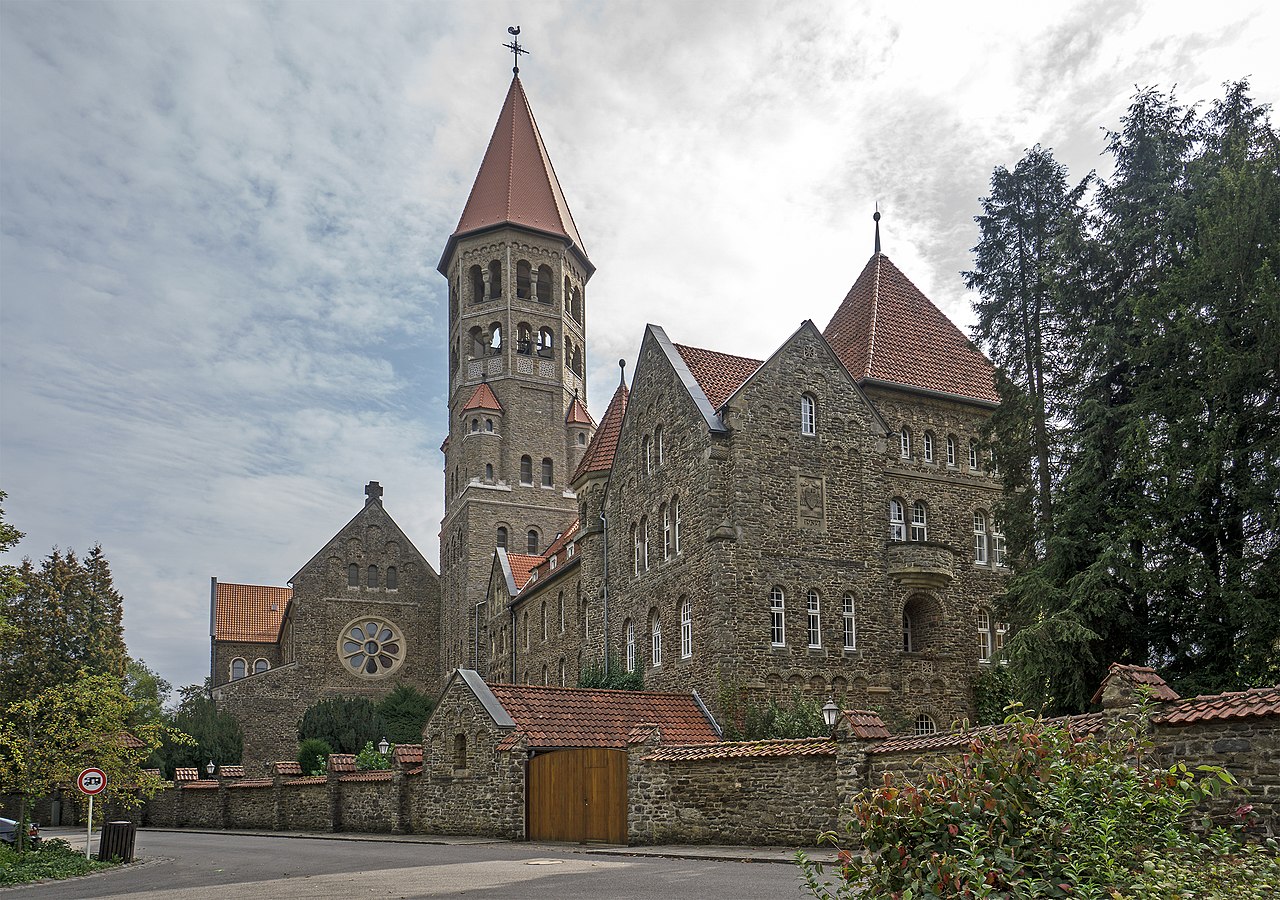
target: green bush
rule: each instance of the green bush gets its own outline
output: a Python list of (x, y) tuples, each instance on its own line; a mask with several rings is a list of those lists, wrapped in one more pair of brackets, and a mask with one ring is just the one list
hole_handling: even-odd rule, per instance
[(391, 755), (394, 749), (394, 745), (390, 745), (386, 754), (380, 753), (373, 743), (369, 741), (355, 758), (355, 768), (360, 771), (375, 770), (385, 770), (391, 767)]
[(14, 885), (49, 879), (63, 879), (118, 865), (118, 862), (99, 862), (85, 859), (83, 852), (73, 849), (64, 840), (50, 839), (42, 842), (37, 849), (22, 854), (0, 843), (0, 886)]
[(366, 743), (380, 741), (387, 733), (387, 725), (376, 709), (372, 701), (366, 698), (335, 697), (317, 702), (305, 711), (298, 724), (298, 742), (313, 738), (325, 741), (337, 753), (358, 753)]
[[(1252, 853), (1221, 839), (1210, 849), (1189, 828), (1196, 804), (1233, 779), (1216, 767), (1157, 769), (1143, 763), (1145, 720), (1122, 720), (1107, 736), (1085, 737), (1063, 724), (1049, 724), (1015, 712), (1007, 718), (1004, 734), (975, 736), (963, 757), (943, 761), (917, 785), (886, 773), (884, 785), (864, 791), (854, 802), (854, 818), (845, 826), (854, 844), (862, 844), (865, 856), (841, 850), (837, 882), (823, 882), (821, 867), (797, 854), (810, 892), (819, 898), (981, 898), (1064, 897), (1121, 900), (1136, 883), (1160, 878), (1143, 897), (1165, 896), (1163, 885), (1174, 870), (1196, 876), (1195, 865), (1177, 867), (1212, 849), (1219, 857)], [(835, 833), (826, 833), (821, 841), (836, 844)]]
[(299, 743), (298, 754), (298, 761), (304, 775), (322, 775), (326, 773), (328, 756), (333, 753), (332, 747), (324, 740), (317, 738), (309, 738)]
[(376, 710), (386, 723), (385, 737), (392, 742), (404, 744), (421, 744), (423, 728), (432, 711), (434, 705), (431, 697), (407, 684), (400, 683), (387, 696), (377, 704)]
[(611, 652), (608, 657), (609, 664), (607, 668), (602, 664), (590, 663), (584, 665), (580, 671), (578, 686), (582, 688), (634, 690), (644, 690), (643, 673), (638, 663), (635, 671), (627, 672), (617, 657)]
[(787, 738), (826, 737), (832, 732), (823, 721), (820, 702), (814, 698), (807, 698), (799, 690), (793, 690), (787, 702), (772, 700), (762, 706), (747, 699), (745, 691), (739, 686), (722, 684), (720, 694), (724, 739), (731, 741), (749, 741)]

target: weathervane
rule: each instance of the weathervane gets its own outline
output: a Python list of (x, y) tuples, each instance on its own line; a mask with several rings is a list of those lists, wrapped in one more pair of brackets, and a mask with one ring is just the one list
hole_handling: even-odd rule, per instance
[(514, 57), (513, 74), (518, 76), (519, 72), (518, 62), (521, 54), (527, 54), (530, 52), (519, 46), (518, 37), (521, 31), (520, 26), (509, 26), (508, 33), (513, 36), (511, 43), (502, 45), (512, 52)]

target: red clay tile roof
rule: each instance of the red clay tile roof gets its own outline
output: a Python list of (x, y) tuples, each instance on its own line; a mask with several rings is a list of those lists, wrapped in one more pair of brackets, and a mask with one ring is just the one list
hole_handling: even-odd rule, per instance
[(223, 765), (218, 767), (218, 775), (222, 778), (244, 778), (245, 772), (243, 765)]
[(585, 405), (579, 399), (575, 393), (567, 410), (565, 420), (567, 424), (577, 424), (593, 426), (596, 424), (588, 412)]
[(442, 260), (442, 265), (451, 252), (453, 239), (466, 234), (509, 223), (560, 236), (569, 240), (585, 256), (585, 247), (576, 227), (538, 129), (519, 77), (513, 80), (465, 207)]
[(658, 747), (648, 755), (648, 759), (659, 761), (687, 761), (763, 757), (820, 756), (833, 756), (837, 753), (835, 743), (827, 738), (801, 738), (797, 739), (782, 739), (748, 742), (729, 742), (707, 745), (681, 746), (670, 745)]
[(824, 330), (824, 336), (857, 382), (867, 378), (994, 403), (999, 402), (992, 364), (938, 308), (881, 252), (873, 255)]
[(220, 782), (216, 780), (202, 780), (182, 783), (180, 786), (184, 789), (216, 789), (220, 787)]
[(511, 568), (517, 591), (522, 590), (528, 582), (531, 574), (543, 559), (540, 555), (521, 554), (508, 552), (507, 556)]
[(281, 776), (296, 776), (301, 775), (301, 766), (299, 762), (290, 760), (292, 761), (278, 761), (272, 764), (272, 768), (273, 774)]
[[(892, 753), (955, 749), (964, 747), (976, 739), (990, 740), (998, 739), (1010, 731), (1010, 726), (1001, 725), (942, 732), (926, 735), (901, 735), (884, 740), (867, 748), (868, 753)], [(1100, 712), (1045, 720), (1045, 724), (1069, 726), (1074, 733), (1082, 735), (1093, 734), (1104, 730), (1114, 719), (1109, 714)]]
[(393, 774), (391, 770), (374, 770), (370, 771), (362, 771), (343, 775), (339, 777), (339, 781), (344, 782), (379, 782), (392, 780)]
[(326, 776), (305, 776), (287, 781), (282, 782), (282, 786), (303, 786), (321, 784), (325, 784), (328, 780)]
[(280, 627), (292, 595), (292, 588), (217, 582), (215, 597), (215, 639), (223, 641), (274, 643), (278, 640)]
[(1150, 667), (1113, 663), (1109, 668), (1108, 673), (1093, 696), (1090, 702), (1095, 704), (1100, 702), (1107, 686), (1115, 679), (1123, 679), (1136, 686), (1140, 685), (1149, 687), (1155, 700), (1163, 702), (1178, 700), (1181, 696), (1175, 691)]
[(1180, 700), (1162, 709), (1155, 714), (1154, 721), (1161, 724), (1187, 725), (1210, 721), (1268, 717), (1280, 717), (1280, 685), (1235, 692), (1229, 692)]
[(147, 746), (145, 743), (132, 734), (126, 731), (121, 731), (118, 735), (118, 741), (119, 745), (127, 749), (141, 749)]
[(503, 411), (503, 408), (490, 387), (486, 382), (482, 382), (475, 389), (470, 398), (464, 406), (462, 411), (482, 410)]
[[(575, 536), (579, 526), (579, 521), (575, 519), (548, 547), (532, 570), (537, 576), (533, 578), (526, 576), (525, 582), (520, 585), (520, 589), (529, 588), (536, 582), (545, 580), (553, 571), (551, 567), (551, 560), (555, 558), (558, 569), (573, 562), (576, 558), (568, 556), (566, 548)], [(513, 576), (516, 575), (514, 562), (512, 564)], [(516, 584), (520, 584), (518, 576)]]
[(843, 710), (842, 714), (852, 734), (861, 739), (874, 739), (889, 738), (891, 734), (879, 715), (872, 711), (862, 710)]
[(735, 390), (739, 387), (762, 365), (762, 361), (679, 344), (674, 344), (713, 408), (718, 410)]
[(611, 470), (629, 397), (629, 391), (625, 383), (620, 383), (613, 396), (595, 433), (570, 481), (574, 483), (585, 474), (607, 472)]
[(261, 778), (259, 779), (243, 779), (237, 780), (229, 784), (227, 788), (269, 788), (274, 786), (274, 781), (270, 778)]
[(411, 769), (406, 770), (405, 774), (408, 776), (420, 776), (424, 770), (424, 766), (418, 766)]
[(397, 764), (403, 766), (415, 763), (422, 763), (424, 756), (423, 748), (421, 744), (403, 744), (394, 746), (392, 753), (393, 760)]
[(176, 767), (174, 780), (178, 782), (198, 781), (200, 777), (198, 769), (194, 767)]
[(575, 747), (593, 747), (626, 748), (631, 728), (639, 724), (653, 724), (660, 728), (664, 739), (678, 744), (717, 743), (719, 738), (692, 695), (637, 691), (571, 688), (531, 685), (491, 684), (489, 688), (532, 748)]
[(329, 755), (327, 759), (327, 771), (331, 773), (349, 773), (355, 771), (355, 754), (338, 754), (334, 753)]

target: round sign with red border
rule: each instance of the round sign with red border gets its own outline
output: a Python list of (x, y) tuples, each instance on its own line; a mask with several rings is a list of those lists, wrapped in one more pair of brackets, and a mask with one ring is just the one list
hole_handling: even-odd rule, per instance
[(82, 771), (77, 777), (76, 786), (83, 793), (89, 795), (97, 795), (105, 789), (107, 782), (105, 773), (100, 768), (90, 767)]

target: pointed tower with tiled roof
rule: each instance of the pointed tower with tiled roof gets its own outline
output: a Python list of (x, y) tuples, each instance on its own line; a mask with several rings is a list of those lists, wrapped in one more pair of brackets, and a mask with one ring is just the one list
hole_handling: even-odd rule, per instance
[(444, 600), (441, 659), (445, 670), (476, 663), (473, 621), (476, 603), (484, 603), (495, 545), (508, 546), (512, 552), (540, 553), (577, 513), (577, 498), (568, 484), (596, 430), (581, 398), (587, 397), (586, 368), (585, 287), (594, 272), (518, 75), (513, 79), (458, 223), (446, 244), (437, 269), (449, 280), (449, 438), (445, 446), (445, 514), (442, 522), (440, 563)]

